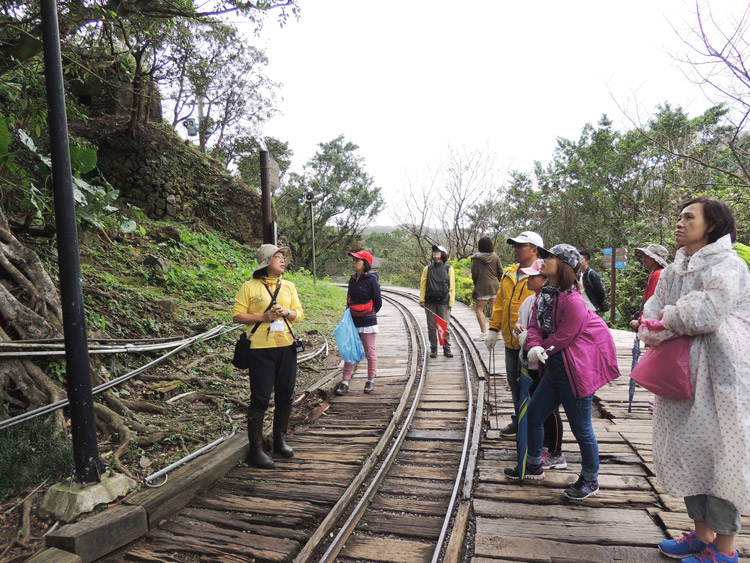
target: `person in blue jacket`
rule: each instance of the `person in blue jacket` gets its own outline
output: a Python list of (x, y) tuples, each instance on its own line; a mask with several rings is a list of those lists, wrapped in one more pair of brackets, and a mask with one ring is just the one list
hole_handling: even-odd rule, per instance
[[(377, 313), (382, 305), (382, 300), (378, 274), (372, 270), (373, 257), (370, 253), (364, 250), (348, 253), (353, 258), (352, 265), (353, 273), (348, 283), (347, 306), (350, 310), (354, 324), (357, 328), (365, 353), (368, 369), (368, 378), (364, 388), (364, 393), (371, 393), (374, 388), (374, 382), (377, 372), (376, 336), (378, 332)], [(348, 392), (350, 382), (355, 366), (345, 362), (343, 370), (343, 379), (335, 391), (335, 395), (343, 395)]]

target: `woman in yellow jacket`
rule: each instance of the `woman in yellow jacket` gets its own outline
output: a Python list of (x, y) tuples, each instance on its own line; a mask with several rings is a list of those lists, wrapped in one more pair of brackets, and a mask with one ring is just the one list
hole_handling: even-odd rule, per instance
[(264, 414), (268, 406), (271, 392), (275, 392), (273, 436), (274, 451), (284, 457), (292, 457), (294, 451), (285, 441), (293, 402), (297, 368), (297, 353), (290, 323), (302, 321), (303, 312), (294, 283), (280, 279), (292, 254), (288, 248), (264, 243), (258, 250), (255, 257), (259, 265), (253, 273), (253, 278), (242, 285), (236, 296), (233, 311), (233, 321), (248, 325), (247, 334), (250, 342), (249, 367), (251, 395), (248, 410), (248, 434), (250, 446), (248, 461), (253, 465), (263, 468), (275, 469), (275, 462), (264, 452), (262, 435)]

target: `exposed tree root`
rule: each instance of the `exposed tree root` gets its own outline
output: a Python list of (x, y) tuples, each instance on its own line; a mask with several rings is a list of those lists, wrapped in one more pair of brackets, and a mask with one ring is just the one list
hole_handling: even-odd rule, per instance
[(168, 408), (149, 401), (141, 400), (137, 400), (135, 401), (122, 401), (131, 411), (143, 413), (148, 413), (164, 415), (169, 415), (172, 411)]
[(223, 353), (216, 353), (212, 354), (203, 355), (197, 359), (183, 367), (179, 367), (180, 370), (187, 373), (188, 372), (202, 363), (206, 361), (223, 355)]
[(131, 439), (129, 438), (122, 442), (113, 455), (113, 464), (118, 471), (124, 474), (133, 480), (138, 481), (137, 477), (134, 476), (121, 462), (120, 458), (129, 447), (131, 443)]
[(32, 495), (23, 502), (22, 519), (22, 525), (19, 534), (19, 543), (25, 547), (29, 547), (29, 542), (31, 538), (31, 512), (33, 504), (32, 499)]

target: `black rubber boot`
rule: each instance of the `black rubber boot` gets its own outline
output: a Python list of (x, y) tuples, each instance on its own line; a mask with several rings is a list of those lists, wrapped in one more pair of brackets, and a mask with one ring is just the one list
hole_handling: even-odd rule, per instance
[(274, 451), (284, 457), (289, 458), (294, 456), (293, 448), (288, 445), (286, 441), (286, 436), (288, 429), (292, 406), (291, 405), (282, 408), (276, 407), (274, 411), (273, 442)]
[(248, 463), (253, 466), (265, 469), (275, 469), (275, 462), (264, 452), (263, 437), (263, 425), (264, 413), (252, 411), (248, 411), (248, 434), (249, 444)]

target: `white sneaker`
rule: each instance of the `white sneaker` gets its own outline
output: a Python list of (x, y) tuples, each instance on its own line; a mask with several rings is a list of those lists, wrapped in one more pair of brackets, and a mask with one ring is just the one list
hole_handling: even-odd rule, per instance
[(484, 341), (486, 336), (486, 332), (482, 333), (481, 333), (473, 338), (474, 341)]

